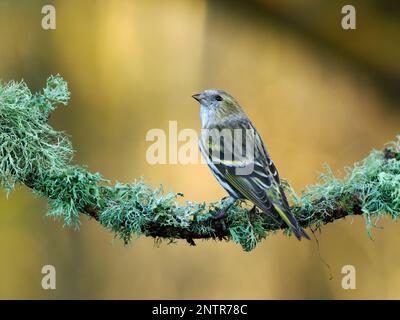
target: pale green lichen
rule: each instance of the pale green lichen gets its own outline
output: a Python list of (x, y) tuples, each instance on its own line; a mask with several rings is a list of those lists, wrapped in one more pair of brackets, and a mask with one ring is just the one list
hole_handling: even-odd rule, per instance
[[(209, 204), (188, 202), (183, 206), (178, 204), (177, 198), (183, 194), (169, 193), (165, 194), (162, 188), (154, 189), (141, 179), (129, 184), (118, 183), (113, 186), (98, 173), (94, 174), (82, 167), (71, 164), (73, 150), (69, 139), (64, 133), (56, 131), (47, 123), (49, 113), (60, 104), (67, 105), (70, 95), (66, 82), (59, 76), (49, 77), (44, 92), (32, 94), (23, 81), (0, 84), (0, 185), (9, 192), (14, 188), (16, 183), (22, 183), (32, 188), (36, 194), (48, 199), (49, 207), (48, 215), (63, 219), (66, 225), (79, 226), (79, 214), (87, 205), (99, 212), (96, 217), (103, 226), (127, 243), (135, 236), (154, 236), (154, 225), (166, 231), (163, 237), (172, 241), (188, 233), (200, 234), (205, 238), (214, 237), (216, 232), (210, 218), (213, 213), (226, 205), (225, 199)], [(303, 225), (317, 227), (327, 222), (328, 215), (338, 206), (352, 215), (354, 202), (352, 197), (356, 196), (360, 201), (361, 209), (365, 216), (368, 229), (375, 225), (381, 216), (389, 214), (394, 220), (398, 217), (400, 209), (400, 158), (384, 159), (382, 151), (373, 151), (366, 159), (347, 169), (347, 176), (343, 179), (336, 179), (329, 169), (321, 176), (322, 183), (309, 187), (299, 196), (290, 187), (286, 186), (294, 212)], [(263, 215), (250, 214), (245, 205), (240, 203), (232, 207), (226, 220), (228, 229), (227, 238), (239, 244), (248, 252), (270, 233), (280, 228)], [(400, 154), (400, 140), (388, 146), (394, 153)], [(285, 232), (290, 235), (290, 229)]]

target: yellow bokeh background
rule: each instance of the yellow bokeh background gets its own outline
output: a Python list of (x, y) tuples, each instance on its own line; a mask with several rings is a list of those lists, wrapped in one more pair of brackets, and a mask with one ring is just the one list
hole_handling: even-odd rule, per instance
[[(184, 192), (186, 200), (213, 201), (227, 195), (205, 165), (150, 165), (146, 160), (146, 133), (152, 128), (167, 130), (169, 121), (177, 121), (179, 129), (200, 127), (197, 103), (190, 98), (192, 94), (207, 88), (224, 88), (237, 98), (261, 134), (281, 174), (299, 191), (316, 182), (325, 162), (339, 175), (343, 176), (343, 168), (366, 156), (372, 148), (380, 148), (399, 133), (400, 112), (399, 107), (400, 51), (398, 37), (400, 29), (399, 9), (395, 1), (352, 1), (357, 11), (357, 29), (344, 31), (341, 27), (343, 1), (240, 1), (172, 0), (112, 1), (22, 1), (0, 0), (0, 78), (4, 81), (24, 79), (33, 90), (40, 90), (50, 74), (60, 74), (67, 80), (72, 94), (70, 104), (55, 111), (50, 120), (51, 125), (70, 134), (76, 152), (75, 161), (113, 181), (130, 182), (141, 175), (156, 188), (161, 182), (167, 191)], [(183, 241), (155, 246), (153, 239), (139, 238), (127, 247), (96, 223), (83, 217), (80, 232), (64, 228), (61, 223), (46, 217), (47, 201), (33, 196), (28, 188), (21, 186), (7, 198), (5, 192), (0, 193), (0, 298), (67, 299), (320, 299), (400, 298), (400, 277), (399, 226), (384, 218), (380, 223), (381, 229), (373, 229), (373, 240), (368, 237), (362, 217), (348, 218), (323, 227), (316, 240), (298, 242), (279, 233), (266, 239), (253, 252), (244, 253), (239, 246), (229, 242), (199, 241), (197, 247), (190, 247)], [(55, 265), (57, 273), (57, 289), (45, 291), (41, 286), (41, 267), (47, 264)], [(57, 30), (42, 30), (42, 6), (50, 3), (56, 7)], [(343, 290), (341, 268), (349, 264), (355, 266), (357, 273), (357, 290)]]

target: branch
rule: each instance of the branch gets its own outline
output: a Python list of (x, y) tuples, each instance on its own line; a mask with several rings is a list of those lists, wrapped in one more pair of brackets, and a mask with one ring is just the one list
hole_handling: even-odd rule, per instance
[[(96, 221), (127, 243), (134, 237), (143, 236), (169, 240), (184, 239), (192, 245), (196, 239), (231, 240), (240, 244), (246, 252), (252, 250), (260, 241), (276, 231), (283, 230), (286, 235), (291, 233), (284, 224), (276, 224), (263, 213), (249, 211), (245, 203), (239, 203), (232, 207), (224, 219), (214, 220), (213, 215), (227, 204), (225, 199), (211, 204), (187, 202), (185, 206), (178, 205), (177, 198), (183, 194), (164, 193), (162, 187), (154, 189), (142, 180), (127, 184), (117, 183), (113, 185), (98, 173), (91, 173), (83, 167), (71, 164), (73, 151), (71, 144), (66, 135), (53, 129), (47, 122), (50, 113), (60, 104), (66, 105), (69, 99), (69, 93), (66, 82), (59, 76), (49, 78), (45, 89), (41, 93), (32, 94), (24, 82), (0, 84), (0, 186), (9, 192), (14, 189), (16, 184), (24, 184), (37, 194), (47, 199), (49, 204), (48, 215), (63, 219), (64, 225), (79, 228), (81, 213)], [(368, 157), (347, 170), (347, 176), (342, 180), (335, 178), (329, 169), (321, 177), (321, 183), (310, 187), (298, 196), (287, 183), (285, 187), (292, 205), (292, 210), (303, 227), (319, 228), (323, 225), (350, 215), (364, 215), (368, 231), (382, 215), (389, 214), (394, 220), (400, 213), (400, 140), (390, 143), (384, 151), (372, 151)]]

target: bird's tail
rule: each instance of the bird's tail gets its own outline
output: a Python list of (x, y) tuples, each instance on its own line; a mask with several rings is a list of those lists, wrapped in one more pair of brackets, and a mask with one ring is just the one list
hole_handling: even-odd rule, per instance
[(303, 237), (309, 240), (311, 240), (309, 236), (305, 231), (298, 223), (296, 219), (290, 211), (282, 210), (278, 205), (274, 204), (273, 205), (275, 209), (278, 213), (279, 215), (284, 221), (292, 230), (298, 240), (301, 240)]

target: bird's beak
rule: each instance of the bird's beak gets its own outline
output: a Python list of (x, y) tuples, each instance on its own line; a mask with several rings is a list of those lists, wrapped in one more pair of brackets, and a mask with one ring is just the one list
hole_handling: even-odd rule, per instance
[(193, 98), (199, 102), (201, 102), (201, 101), (204, 97), (205, 96), (201, 93), (196, 94), (192, 95), (192, 99)]

